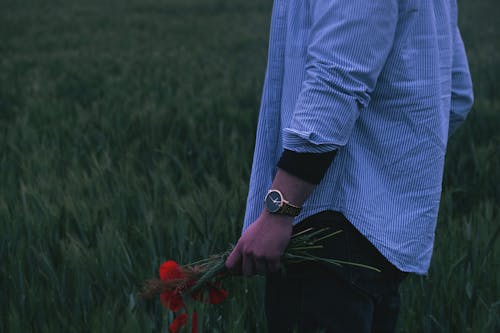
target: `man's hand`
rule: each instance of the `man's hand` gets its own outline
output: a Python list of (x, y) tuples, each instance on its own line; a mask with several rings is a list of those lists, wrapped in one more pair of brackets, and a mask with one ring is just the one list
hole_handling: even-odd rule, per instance
[(293, 217), (282, 215), (271, 214), (264, 210), (256, 221), (243, 233), (238, 242), (226, 261), (226, 267), (231, 271), (241, 273), (245, 276), (250, 276), (256, 274), (264, 274), (267, 272), (274, 272), (278, 270), (280, 265), (280, 259), (284, 252), (291, 238)]
[[(258, 273), (263, 274), (267, 272), (273, 272), (278, 270), (280, 265), (280, 259), (284, 252), (291, 238), (294, 218), (289, 216), (277, 214), (272, 214), (264, 209), (260, 215), (246, 230), (240, 238), (238, 242), (226, 261), (226, 267), (231, 271), (248, 276)], [(316, 185), (307, 182), (280, 169), (279, 168), (271, 188), (281, 191), (286, 199), (295, 206), (301, 206), (312, 191)]]

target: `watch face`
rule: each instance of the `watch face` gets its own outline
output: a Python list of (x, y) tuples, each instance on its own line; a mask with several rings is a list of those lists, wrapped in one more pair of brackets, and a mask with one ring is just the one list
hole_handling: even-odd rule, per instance
[(266, 197), (265, 204), (267, 210), (272, 213), (275, 213), (279, 211), (282, 205), (282, 197), (280, 192), (276, 191), (270, 191)]

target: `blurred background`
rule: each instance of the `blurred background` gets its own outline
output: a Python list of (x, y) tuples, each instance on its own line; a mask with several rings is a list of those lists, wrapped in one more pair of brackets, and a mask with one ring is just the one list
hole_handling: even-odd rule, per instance
[[(272, 0), (0, 0), (0, 332), (166, 332), (172, 315), (163, 310), (158, 300), (144, 302), (136, 296), (144, 280), (156, 276), (160, 263), (169, 258), (184, 264), (226, 249), (240, 235), (252, 156), (256, 125), (266, 61)], [(410, 276), (401, 289), (403, 306), (397, 332), (500, 332), (500, 242), (500, 164), (500, 28), (498, 18), (500, 3), (496, 0), (460, 0), (460, 25), (468, 52), (477, 101), (467, 121), (450, 140), (434, 256), (428, 277)], [(200, 332), (266, 332), (262, 293), (263, 279), (230, 279), (224, 285), (231, 295), (222, 305), (208, 307), (198, 305)]]

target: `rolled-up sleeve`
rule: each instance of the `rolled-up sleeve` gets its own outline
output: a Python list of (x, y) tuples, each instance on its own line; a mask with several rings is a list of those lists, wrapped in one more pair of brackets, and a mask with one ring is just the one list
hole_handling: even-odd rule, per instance
[(453, 43), (454, 47), (453, 56), (452, 81), (450, 120), (449, 127), (449, 137), (458, 128), (465, 119), (473, 104), (473, 95), (472, 82), (464, 45), (460, 32), (457, 26), (454, 33)]
[(310, 0), (311, 28), (307, 53), (306, 76), (297, 100), (290, 125), (283, 130), (283, 148), (298, 152), (314, 152), (319, 153), (333, 150), (346, 144), (361, 109), (369, 104), (371, 94), (393, 44), (398, 17), (398, 0), (351, 0), (347, 1), (335, 0)]

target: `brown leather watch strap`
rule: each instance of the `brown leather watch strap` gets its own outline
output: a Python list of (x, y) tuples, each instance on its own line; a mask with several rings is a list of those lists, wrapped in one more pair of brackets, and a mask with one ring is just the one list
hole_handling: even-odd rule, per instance
[(285, 202), (284, 202), (282, 207), (280, 213), (285, 215), (292, 216), (294, 217), (299, 215), (301, 210), (301, 207), (297, 207), (292, 205)]

